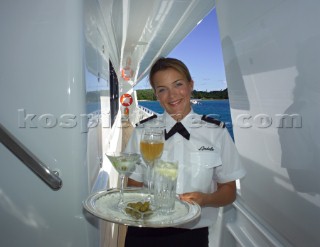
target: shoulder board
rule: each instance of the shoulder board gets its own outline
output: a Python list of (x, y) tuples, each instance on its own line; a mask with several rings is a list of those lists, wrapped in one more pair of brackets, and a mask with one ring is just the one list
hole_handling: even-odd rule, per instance
[(211, 117), (209, 117), (205, 115), (203, 115), (201, 119), (202, 120), (206, 122), (212, 123), (219, 126), (219, 127), (224, 128), (225, 128), (225, 123), (216, 119), (215, 119)]
[(137, 126), (146, 122), (152, 119), (157, 118), (157, 115), (155, 114), (153, 115), (152, 115), (149, 117), (142, 120), (138, 123), (135, 125)]

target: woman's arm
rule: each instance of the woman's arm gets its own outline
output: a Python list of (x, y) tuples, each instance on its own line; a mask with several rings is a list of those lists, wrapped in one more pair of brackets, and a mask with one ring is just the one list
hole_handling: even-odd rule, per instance
[(179, 196), (181, 200), (188, 201), (193, 201), (197, 203), (201, 206), (206, 206), (219, 207), (227, 205), (232, 203), (236, 198), (236, 185), (235, 181), (231, 181), (231, 182), (217, 184), (217, 189), (215, 192), (207, 194), (206, 193), (196, 192), (191, 192), (182, 194)]

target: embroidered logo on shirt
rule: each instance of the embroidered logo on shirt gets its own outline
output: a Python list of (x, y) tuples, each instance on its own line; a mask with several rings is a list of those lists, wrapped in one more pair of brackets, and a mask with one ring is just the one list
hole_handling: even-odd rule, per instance
[(197, 150), (202, 151), (206, 150), (209, 151), (214, 151), (214, 148), (212, 147), (207, 147), (203, 146), (201, 147)]

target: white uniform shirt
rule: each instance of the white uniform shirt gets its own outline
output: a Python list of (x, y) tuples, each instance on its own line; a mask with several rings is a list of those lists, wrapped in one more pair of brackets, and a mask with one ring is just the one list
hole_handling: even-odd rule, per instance
[[(216, 183), (224, 183), (236, 180), (241, 178), (245, 175), (245, 171), (241, 164), (239, 155), (231, 138), (226, 128), (220, 126), (216, 124), (201, 120), (202, 116), (193, 112), (193, 109), (181, 122), (190, 133), (190, 139), (188, 140), (178, 133), (175, 134), (165, 141), (163, 154), (160, 159), (167, 160), (177, 160), (179, 164), (177, 184), (177, 194), (189, 192), (196, 192), (211, 193), (216, 190)], [(136, 127), (126, 147), (126, 152), (133, 152), (140, 153), (140, 142), (141, 134), (145, 124), (149, 124), (155, 121), (162, 120), (168, 133), (176, 122), (166, 111), (163, 115), (149, 121)], [(179, 227), (190, 228), (190, 229), (211, 226), (216, 220), (218, 213), (218, 208), (210, 207), (202, 207), (202, 212), (199, 220)], [(130, 178), (143, 183), (143, 166), (139, 165)]]

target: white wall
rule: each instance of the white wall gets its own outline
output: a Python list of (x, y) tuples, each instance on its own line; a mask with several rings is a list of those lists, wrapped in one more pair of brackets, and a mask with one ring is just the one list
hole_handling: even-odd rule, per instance
[[(0, 61), (0, 122), (41, 160), (53, 170), (58, 170), (63, 181), (63, 187), (57, 191), (53, 191), (10, 152), (4, 146), (0, 145), (0, 162), (1, 166), (0, 181), (0, 246), (44, 246), (48, 247), (59, 246), (98, 246), (99, 238), (98, 221), (84, 214), (82, 202), (89, 194), (99, 163), (97, 162), (91, 164), (87, 155), (87, 141), (96, 138), (93, 134), (87, 140), (86, 124), (82, 121), (81, 114), (86, 114), (86, 107), (85, 46), (84, 13), (87, 6), (83, 1), (76, 0), (66, 1), (15, 1), (5, 0), (0, 2), (0, 29), (1, 35), (0, 52), (1, 56)], [(73, 126), (60, 126), (63, 114), (71, 114), (76, 117), (71, 120)], [(35, 118), (31, 119), (27, 114), (36, 114)], [(47, 116), (50, 121), (45, 122), (43, 116)], [(91, 5), (95, 5), (96, 1), (90, 1)]]
[[(319, 228), (320, 216), (320, 176), (320, 149), (318, 129), (320, 98), (319, 70), (320, 66), (320, 32), (318, 26), (319, 21), (320, 5), (319, 1), (255, 1), (245, 0), (241, 1), (223, 0), (216, 4), (226, 71), (234, 129), (235, 140), (248, 172), (246, 177), (241, 184), (241, 196), (240, 200), (250, 212), (254, 213), (284, 239), (294, 246), (318, 246), (320, 242)], [(293, 126), (279, 126), (278, 114), (297, 114), (297, 120), (302, 120), (302, 127), (295, 121)]]

